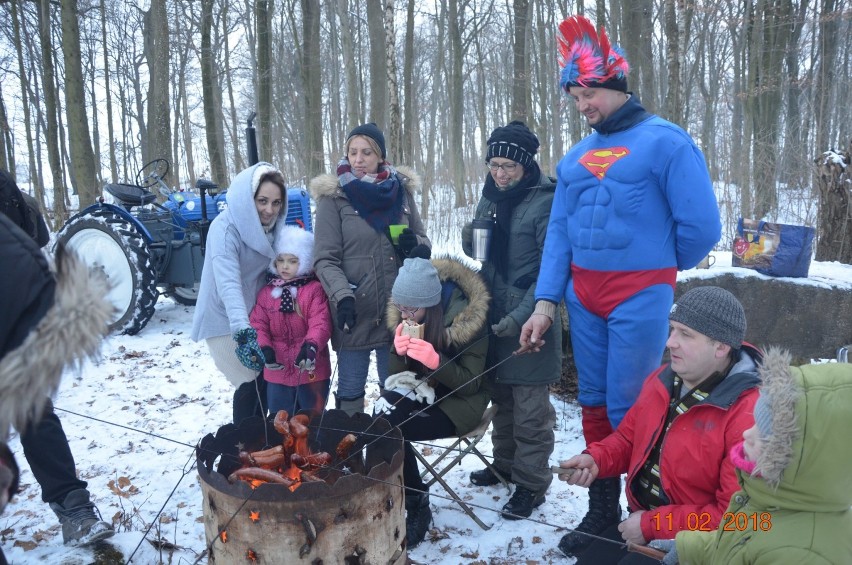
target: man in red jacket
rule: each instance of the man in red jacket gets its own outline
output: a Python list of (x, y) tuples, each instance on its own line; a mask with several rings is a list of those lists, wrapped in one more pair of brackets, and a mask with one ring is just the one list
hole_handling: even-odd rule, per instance
[[(669, 316), (670, 334), (666, 344), (672, 360), (647, 377), (636, 401), (616, 430), (601, 441), (590, 444), (584, 452), (560, 463), (562, 467), (575, 470), (559, 478), (569, 483), (587, 487), (597, 478), (616, 477), (627, 472), (626, 489), (629, 515), (626, 520), (614, 524), (600, 535), (611, 539), (643, 545), (653, 539), (671, 539), (680, 530), (715, 530), (738, 484), (729, 452), (753, 423), (753, 407), (757, 398), (759, 351), (743, 342), (746, 328), (745, 312), (739, 301), (729, 291), (711, 286), (691, 289), (673, 305)], [(623, 547), (571, 532), (560, 540), (560, 549), (578, 558), (577, 563), (653, 563), (639, 554), (627, 554)], [(577, 535), (588, 539), (578, 551)]]

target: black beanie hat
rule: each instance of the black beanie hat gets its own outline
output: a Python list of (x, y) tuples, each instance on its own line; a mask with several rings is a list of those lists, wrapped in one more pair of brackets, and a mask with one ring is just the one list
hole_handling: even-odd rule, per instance
[(382, 159), (387, 159), (386, 154), (385, 139), (383, 133), (375, 123), (371, 122), (369, 123), (360, 125), (354, 128), (349, 134), (346, 141), (348, 143), (353, 136), (360, 135), (368, 137), (374, 140), (380, 149)]
[(489, 162), (491, 158), (496, 157), (506, 158), (521, 164), (524, 168), (528, 168), (537, 152), (540, 145), (538, 138), (522, 121), (512, 121), (508, 125), (494, 129), (487, 141), (488, 146), (485, 161)]

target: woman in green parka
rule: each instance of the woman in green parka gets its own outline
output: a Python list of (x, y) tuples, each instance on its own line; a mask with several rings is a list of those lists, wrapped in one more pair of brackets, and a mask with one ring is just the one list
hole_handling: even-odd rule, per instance
[[(439, 258), (430, 261), (421, 256), (406, 259), (394, 283), (387, 312), (388, 324), (394, 336), (385, 388), (375, 405), (375, 413), (401, 429), (405, 441), (403, 475), (406, 497), (408, 547), (413, 547), (423, 540), (431, 519), (427, 489), (421, 477), (411, 441), (423, 441), (463, 435), (478, 426), (488, 403), (488, 396), (482, 379), (487, 353), (486, 323), (490, 296), (484, 283), (476, 272), (455, 259)], [(429, 251), (425, 246), (417, 246), (410, 254), (418, 255), (418, 250)]]
[[(838, 363), (789, 367), (791, 356), (778, 350), (769, 350), (760, 371), (763, 382), (755, 410), (756, 425), (743, 433), (744, 441), (733, 448), (732, 457), (737, 463), (737, 473), (742, 489), (734, 495), (718, 529), (711, 532), (691, 531), (679, 533), (676, 538), (676, 558), (683, 564), (755, 564), (759, 565), (852, 564), (852, 452), (847, 435), (852, 427), (852, 364)], [(676, 562), (673, 551), (667, 558), (670, 563)]]

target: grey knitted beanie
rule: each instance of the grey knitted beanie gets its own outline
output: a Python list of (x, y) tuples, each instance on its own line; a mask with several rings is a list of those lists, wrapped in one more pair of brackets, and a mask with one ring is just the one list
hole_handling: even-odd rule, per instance
[(733, 294), (721, 288), (713, 286), (693, 288), (681, 296), (673, 306), (670, 311), (669, 319), (683, 324), (698, 332), (707, 336), (713, 340), (729, 345), (736, 350), (740, 348), (746, 332), (746, 319), (744, 310), (742, 305)]
[(419, 308), (431, 307), (439, 303), (442, 291), (441, 283), (437, 271), (430, 261), (422, 258), (409, 258), (404, 261), (392, 288), (392, 300), (398, 305)]

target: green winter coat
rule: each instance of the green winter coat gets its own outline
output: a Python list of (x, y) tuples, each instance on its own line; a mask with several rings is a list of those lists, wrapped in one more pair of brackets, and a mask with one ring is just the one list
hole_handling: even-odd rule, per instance
[[(849, 433), (852, 428), (852, 364), (838, 363), (789, 367), (790, 355), (769, 350), (761, 368), (761, 395), (766, 395), (771, 407), (773, 436), (765, 441), (753, 476), (737, 471), (742, 490), (734, 494), (718, 530), (711, 532), (692, 531), (679, 533), (676, 538), (680, 564), (835, 565), (852, 563), (852, 450), (849, 445)], [(768, 521), (761, 522), (761, 513), (767, 513)]]
[[(442, 386), (437, 387), (436, 396), (445, 395), (436, 405), (448, 416), (455, 426), (457, 435), (462, 435), (474, 429), (480, 422), (489, 400), (482, 378), (474, 378), (484, 373), (488, 343), (486, 336), (486, 323), (490, 296), (484, 283), (477, 273), (457, 260), (450, 258), (437, 258), (432, 260), (444, 289), (451, 289), (443, 320), (449, 346), (443, 351), (438, 351), (440, 358), (439, 369), (430, 375)], [(396, 355), (392, 345), (389, 363), (389, 375), (409, 370), (408, 357)], [(400, 312), (389, 302), (387, 310), (388, 327), (393, 332), (401, 320)]]
[[(488, 324), (496, 324), (507, 314), (516, 322), (519, 329), (528, 320), (535, 307), (534, 295), (555, 188), (555, 182), (542, 173), (539, 182), (529, 190), (529, 195), (514, 208), (512, 215), (507, 279), (503, 280), (490, 261), (484, 261), (481, 273), (492, 294), (492, 303)], [(519, 356), (506, 361), (487, 375), (497, 383), (511, 385), (537, 385), (555, 383), (561, 378), (561, 357), (562, 327), (558, 317), (543, 337), (545, 345), (538, 353)], [(488, 364), (492, 366), (509, 357), (519, 346), (519, 335), (503, 337), (491, 336)], [(479, 201), (474, 218), (494, 218), (496, 213), (496, 204), (483, 196)], [(464, 252), (472, 257), (469, 229), (464, 231), (462, 244)], [(532, 283), (526, 288), (515, 287), (513, 283), (525, 278)]]

